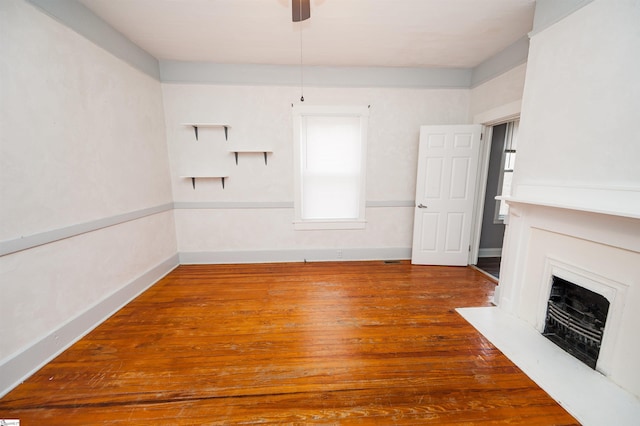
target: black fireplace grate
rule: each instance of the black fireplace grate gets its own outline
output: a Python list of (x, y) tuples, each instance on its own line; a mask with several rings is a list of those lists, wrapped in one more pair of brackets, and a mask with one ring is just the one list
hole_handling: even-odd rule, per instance
[(608, 300), (603, 296), (558, 277), (553, 276), (551, 294), (548, 302), (545, 329), (543, 334), (550, 340), (572, 355), (595, 370), (602, 340), (609, 304)]

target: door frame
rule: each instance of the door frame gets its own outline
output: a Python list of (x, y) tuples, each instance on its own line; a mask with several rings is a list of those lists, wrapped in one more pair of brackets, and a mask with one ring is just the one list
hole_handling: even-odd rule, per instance
[(488, 170), (493, 126), (499, 125), (519, 118), (521, 114), (521, 109), (522, 99), (504, 105), (474, 116), (473, 124), (479, 124), (484, 125), (483, 136), (480, 142), (480, 149), (478, 170), (474, 210), (472, 219), (470, 244), (471, 248), (469, 253), (468, 264), (473, 265), (477, 264), (479, 252), (480, 238), (483, 216), (484, 205), (488, 175)]

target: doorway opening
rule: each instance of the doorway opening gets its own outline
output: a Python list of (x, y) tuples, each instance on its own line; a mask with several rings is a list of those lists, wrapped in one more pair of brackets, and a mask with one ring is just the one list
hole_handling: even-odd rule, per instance
[(502, 201), (496, 200), (497, 196), (509, 195), (515, 162), (519, 119), (493, 126), (492, 128), (487, 171), (487, 176), (478, 254), (478, 260), (475, 266), (498, 281), (501, 262), (502, 250), (505, 228), (505, 219), (508, 213), (508, 206)]

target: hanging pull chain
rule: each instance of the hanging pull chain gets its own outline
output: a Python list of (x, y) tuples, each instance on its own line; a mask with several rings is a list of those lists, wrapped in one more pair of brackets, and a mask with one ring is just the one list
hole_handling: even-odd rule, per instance
[(304, 82), (303, 73), (303, 50), (302, 29), (302, 23), (299, 24), (300, 42), (300, 86), (301, 94), (300, 101), (304, 103), (303, 86)]

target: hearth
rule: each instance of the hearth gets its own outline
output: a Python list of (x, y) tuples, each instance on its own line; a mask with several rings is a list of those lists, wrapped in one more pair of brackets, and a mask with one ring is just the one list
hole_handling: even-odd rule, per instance
[(601, 346), (610, 303), (604, 296), (559, 277), (553, 275), (551, 290), (547, 306), (546, 320), (543, 335), (570, 354), (595, 370)]

